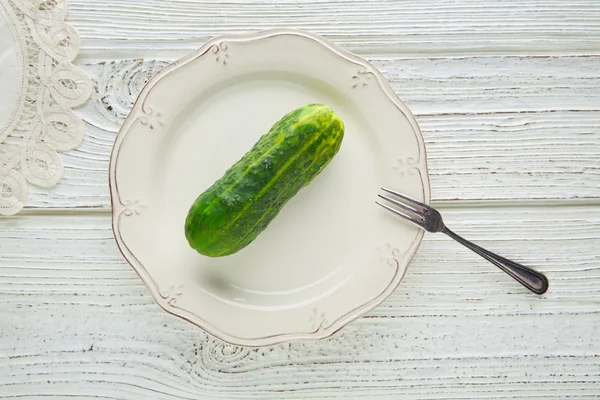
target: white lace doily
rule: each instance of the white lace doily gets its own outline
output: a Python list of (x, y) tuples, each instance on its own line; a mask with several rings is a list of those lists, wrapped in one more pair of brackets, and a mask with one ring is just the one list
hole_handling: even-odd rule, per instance
[(81, 119), (74, 115), (71, 109), (85, 102), (91, 95), (92, 83), (86, 73), (71, 63), (77, 54), (80, 46), (79, 37), (75, 29), (64, 21), (67, 8), (67, 0), (0, 0), (0, 215), (10, 215), (18, 213), (23, 207), (28, 197), (28, 184), (51, 188), (59, 182), (63, 174), (63, 167), (59, 153), (75, 148), (81, 143), (84, 133), (84, 125)]

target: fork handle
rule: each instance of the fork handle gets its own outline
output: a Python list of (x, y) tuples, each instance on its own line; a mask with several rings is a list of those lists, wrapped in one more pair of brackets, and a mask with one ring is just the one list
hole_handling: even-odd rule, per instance
[(480, 247), (456, 234), (446, 227), (441, 231), (489, 261), (501, 269), (535, 294), (543, 294), (548, 290), (549, 284), (547, 277), (541, 273), (523, 265), (507, 259)]

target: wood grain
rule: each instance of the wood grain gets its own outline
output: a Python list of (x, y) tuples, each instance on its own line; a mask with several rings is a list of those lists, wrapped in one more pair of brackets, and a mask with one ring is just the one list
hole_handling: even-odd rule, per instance
[(106, 169), (114, 135), (145, 80), (167, 63), (197, 48), (210, 37), (223, 33), (285, 26), (311, 30), (372, 61), (388, 78), (399, 95), (416, 114), (426, 140), (429, 154), (434, 200), (467, 199), (561, 199), (598, 197), (600, 140), (598, 132), (600, 89), (600, 5), (595, 1), (521, 3), (509, 1), (441, 2), (311, 1), (220, 2), (210, 1), (115, 1), (91, 2), (77, 0), (70, 2), (69, 20), (80, 32), (83, 44), (78, 63), (96, 79), (95, 99), (80, 113), (88, 122), (87, 139), (80, 149), (65, 156), (66, 174), (60, 186), (51, 190), (33, 188), (29, 208), (109, 208)]
[[(395, 90), (414, 112), (426, 141), (434, 200), (545, 199), (596, 198), (600, 195), (600, 125), (600, 57), (567, 56), (545, 57), (475, 57), (407, 59), (395, 56), (372, 55), (368, 57), (387, 76)], [(83, 66), (95, 80), (96, 90), (91, 101), (77, 112), (87, 121), (87, 137), (78, 149), (63, 155), (66, 171), (61, 185), (51, 190), (33, 188), (28, 207), (35, 208), (96, 207), (105, 209), (109, 207), (107, 176), (108, 162), (116, 131), (131, 108), (137, 94), (149, 77), (165, 65), (166, 61), (148, 60), (124, 60)]]
[(110, 398), (196, 399), (201, 398), (247, 399), (373, 398), (407, 399), (422, 398), (537, 398), (552, 399), (593, 397), (600, 391), (600, 315), (600, 258), (596, 250), (600, 245), (600, 206), (544, 207), (481, 208), (470, 210), (459, 208), (442, 209), (448, 224), (461, 233), (502, 254), (539, 268), (550, 276), (551, 290), (543, 297), (532, 295), (490, 264), (442, 235), (428, 235), (402, 283), (388, 301), (327, 341), (289, 344), (260, 349), (233, 347), (206, 336), (203, 332), (161, 311), (131, 268), (123, 261), (112, 238), (109, 217), (103, 214), (61, 215), (28, 215), (5, 219), (0, 230), (0, 315), (0, 398), (47, 395)]
[[(79, 398), (114, 399), (324, 399), (341, 398), (418, 399), (597, 399), (600, 392), (600, 172), (600, 3), (594, 0), (471, 1), (279, 0), (127, 0), (69, 0), (68, 20), (81, 33), (82, 47), (76, 62), (95, 79), (94, 98), (76, 112), (86, 120), (86, 139), (77, 150), (64, 154), (65, 177), (53, 190), (34, 188), (23, 215), (0, 219), (0, 399)], [(110, 227), (107, 166), (115, 134), (146, 80), (166, 64), (194, 50), (214, 35), (275, 27), (305, 28), (367, 58), (386, 75), (396, 92), (415, 113), (427, 144), (433, 198), (451, 228), (489, 249), (542, 270), (551, 280), (550, 292), (541, 297), (530, 294), (490, 264), (444, 236), (428, 234), (398, 289), (387, 301), (328, 340), (252, 349), (229, 346), (160, 310), (141, 281), (118, 252)]]
[(333, 41), (357, 53), (370, 54), (374, 52), (437, 57), (446, 55), (503, 54), (598, 54), (600, 26), (599, 4), (593, 0), (579, 1), (484, 1), (375, 1), (315, 0), (298, 2), (294, 0), (270, 0), (258, 2), (247, 0), (221, 1), (189, 0), (146, 0), (89, 2), (84, 0), (71, 0), (68, 19), (80, 32), (84, 45), (81, 58), (105, 60), (108, 53), (122, 57), (177, 57), (196, 48), (209, 38), (223, 33), (282, 27), (305, 29), (326, 36)]

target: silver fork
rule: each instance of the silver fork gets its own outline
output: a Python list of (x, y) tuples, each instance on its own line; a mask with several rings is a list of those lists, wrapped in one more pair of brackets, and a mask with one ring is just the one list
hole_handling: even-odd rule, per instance
[(544, 294), (548, 289), (549, 283), (545, 275), (530, 268), (505, 258), (482, 248), (456, 234), (446, 227), (443, 221), (441, 214), (433, 208), (416, 200), (395, 191), (385, 188), (381, 189), (395, 197), (390, 197), (379, 194), (379, 197), (402, 209), (400, 210), (382, 203), (376, 200), (377, 204), (397, 215), (411, 222), (426, 231), (434, 233), (439, 232), (444, 233), (489, 261), (501, 269), (535, 294)]

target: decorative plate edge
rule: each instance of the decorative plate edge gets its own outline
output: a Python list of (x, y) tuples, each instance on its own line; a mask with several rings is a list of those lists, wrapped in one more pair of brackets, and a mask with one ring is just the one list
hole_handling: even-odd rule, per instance
[(287, 342), (293, 342), (324, 339), (332, 336), (348, 324), (374, 309), (387, 299), (400, 283), (422, 242), (424, 234), (423, 230), (418, 231), (411, 245), (402, 255), (402, 262), (397, 260), (396, 272), (389, 284), (384, 290), (370, 301), (356, 307), (335, 320), (326, 327), (319, 326), (311, 333), (287, 333), (255, 338), (241, 338), (221, 331), (200, 317), (186, 310), (177, 307), (169, 298), (162, 295), (158, 285), (123, 240), (119, 228), (120, 218), (127, 212), (129, 203), (120, 198), (116, 176), (116, 168), (121, 145), (132, 123), (139, 118), (139, 111), (143, 111), (146, 97), (158, 81), (178, 68), (207, 54), (213, 46), (223, 42), (246, 42), (280, 36), (297, 36), (312, 40), (326, 47), (341, 58), (367, 70), (375, 76), (377, 82), (388, 98), (407, 119), (410, 123), (418, 143), (419, 153), (417, 166), (422, 184), (424, 202), (429, 204), (431, 196), (431, 186), (429, 177), (425, 142), (415, 117), (405, 103), (400, 99), (382, 73), (367, 60), (348, 51), (318, 35), (295, 29), (271, 29), (245, 33), (227, 34), (215, 37), (206, 42), (197, 50), (181, 58), (166, 66), (158, 72), (145, 84), (116, 136), (109, 162), (109, 185), (112, 216), (112, 230), (120, 252), (144, 282), (156, 302), (163, 310), (196, 326), (213, 336), (234, 346), (255, 347), (271, 346)]

